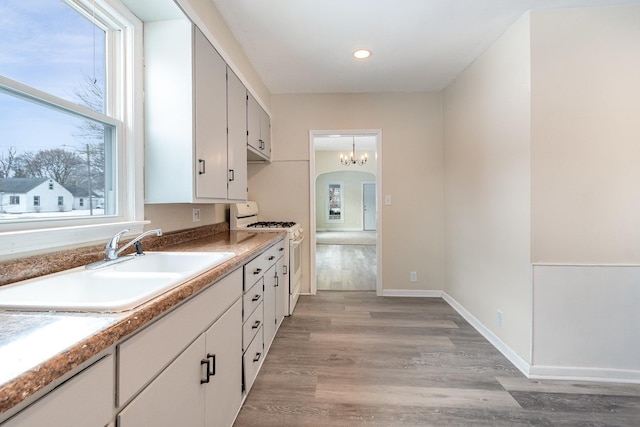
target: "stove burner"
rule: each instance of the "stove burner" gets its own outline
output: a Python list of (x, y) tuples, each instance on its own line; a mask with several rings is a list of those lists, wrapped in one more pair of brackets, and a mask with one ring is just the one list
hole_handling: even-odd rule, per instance
[(287, 221), (261, 221), (249, 224), (248, 223), (247, 227), (263, 228), (289, 228), (295, 225), (295, 222)]

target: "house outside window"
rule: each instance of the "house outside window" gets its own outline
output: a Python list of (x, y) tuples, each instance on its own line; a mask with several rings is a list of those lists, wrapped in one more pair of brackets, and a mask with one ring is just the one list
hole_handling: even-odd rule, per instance
[(19, 205), (20, 203), (20, 196), (10, 196), (10, 204), (13, 205)]
[(40, 205), (40, 196), (34, 196), (33, 199), (33, 203), (34, 207), (39, 207)]
[(58, 206), (64, 206), (64, 197), (62, 196), (58, 196)]
[[(0, 64), (0, 141), (11, 141), (9, 146), (3, 144), (0, 148), (0, 157), (6, 159), (20, 159), (4, 178), (47, 178), (50, 191), (73, 184), (98, 192), (104, 199), (104, 209), (70, 211), (58, 197), (58, 210), (44, 209), (27, 214), (0, 214), (0, 237), (12, 248), (11, 254), (38, 249), (53, 249), (57, 245), (88, 242), (110, 237), (123, 228), (141, 232), (143, 224), (142, 181), (142, 152), (137, 143), (125, 144), (124, 140), (143, 141), (142, 89), (142, 22), (119, 0), (65, 0), (38, 2), (38, 8), (28, 1), (0, 2), (0, 16), (10, 17), (0, 34), (0, 51), (5, 59)], [(24, 239), (20, 233), (39, 229), (45, 235), (56, 236), (49, 239)], [(0, 248), (0, 255), (9, 253)]]
[(79, 200), (79, 205), (80, 207), (84, 207), (84, 200), (85, 199), (81, 198)]

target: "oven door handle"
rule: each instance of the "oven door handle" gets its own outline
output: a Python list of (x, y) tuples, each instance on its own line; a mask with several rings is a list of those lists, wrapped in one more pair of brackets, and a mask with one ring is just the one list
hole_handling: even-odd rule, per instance
[(293, 240), (290, 241), (290, 247), (293, 248), (294, 248), (300, 245), (304, 239), (304, 236), (301, 237), (297, 239)]

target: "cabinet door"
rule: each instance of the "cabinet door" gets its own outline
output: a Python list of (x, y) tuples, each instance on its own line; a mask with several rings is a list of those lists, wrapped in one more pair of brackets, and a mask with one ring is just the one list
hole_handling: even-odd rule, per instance
[(259, 152), (261, 151), (261, 126), (260, 117), (262, 113), (262, 109), (256, 100), (251, 94), (247, 93), (247, 144)]
[(267, 157), (271, 158), (271, 128), (270, 119), (267, 113), (262, 109), (260, 109), (260, 137), (263, 142), (263, 151)]
[(276, 286), (275, 263), (265, 272), (264, 279), (264, 320), (263, 324), (264, 336), (264, 341), (265, 353), (269, 348), (271, 343), (275, 335), (276, 329)]
[(205, 425), (209, 427), (231, 427), (242, 402), (242, 301), (238, 300), (223, 316), (216, 321), (206, 333), (206, 356), (212, 362), (211, 370), (214, 374), (210, 376), (205, 389)]
[(280, 257), (276, 263), (276, 293), (275, 297), (276, 303), (275, 313), (276, 319), (276, 332), (285, 317), (285, 303), (288, 299), (288, 276), (284, 274), (284, 257)]
[(226, 89), (226, 64), (220, 56), (198, 28), (194, 27), (195, 68), (194, 73), (195, 121), (195, 162), (196, 198), (227, 199), (227, 142)]
[(109, 355), (72, 378), (20, 413), (3, 424), (3, 427), (39, 427), (43, 426), (58, 427), (72, 427), (103, 426), (111, 421), (114, 401), (114, 363), (113, 356)]
[[(206, 365), (201, 365), (205, 351), (205, 338), (204, 333), (195, 341), (179, 356), (118, 415), (118, 427), (137, 427), (146, 426), (163, 427), (188, 426), (193, 427), (204, 426), (204, 402), (205, 384), (201, 384), (206, 372)], [(153, 357), (150, 353), (147, 357)]]
[(229, 200), (236, 200), (243, 201), (247, 200), (247, 112), (246, 89), (237, 76), (227, 66), (227, 92), (228, 136), (228, 193), (227, 195)]

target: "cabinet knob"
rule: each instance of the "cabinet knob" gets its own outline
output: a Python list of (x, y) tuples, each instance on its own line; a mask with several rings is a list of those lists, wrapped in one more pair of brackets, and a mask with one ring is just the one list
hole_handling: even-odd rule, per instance
[(252, 299), (253, 302), (258, 301), (260, 299), (260, 295), (258, 294), (256, 294)]
[(271, 256), (267, 258), (269, 259), (267, 260), (271, 261), (276, 258), (274, 257), (276, 256)]
[(260, 360), (262, 353), (258, 352), (257, 351), (255, 358), (254, 356), (253, 362), (258, 362)]
[(256, 320), (252, 327), (252, 329), (256, 329), (260, 327), (261, 322), (260, 320)]
[(255, 275), (260, 274), (262, 270), (261, 268), (257, 268), (256, 271), (255, 269), (253, 274)]

